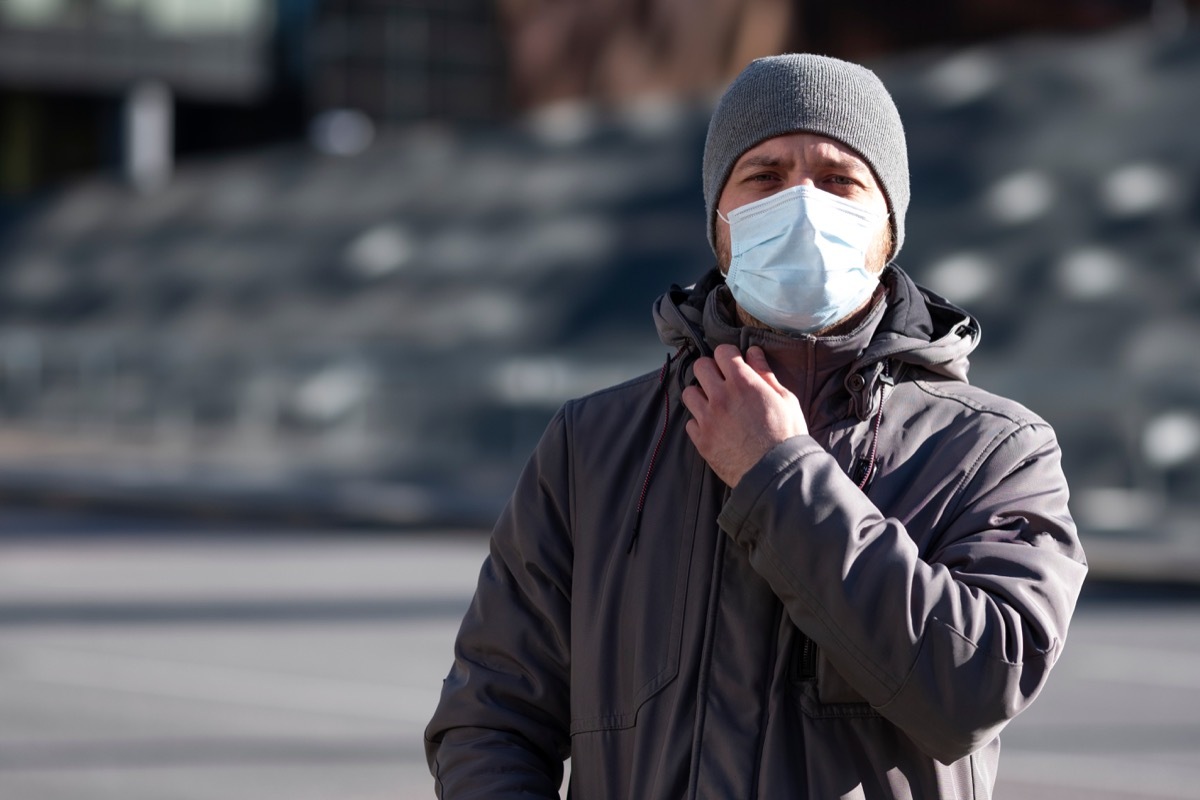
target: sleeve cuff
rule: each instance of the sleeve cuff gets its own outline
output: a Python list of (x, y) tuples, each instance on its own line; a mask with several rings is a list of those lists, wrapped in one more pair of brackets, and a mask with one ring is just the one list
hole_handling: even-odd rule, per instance
[(815, 439), (806, 434), (793, 437), (773, 447), (746, 473), (732, 490), (717, 520), (719, 526), (739, 544), (748, 545), (757, 535), (757, 526), (751, 523), (750, 517), (763, 495), (769, 488), (778, 484), (781, 478), (799, 469), (800, 462), (808, 456), (825, 452)]

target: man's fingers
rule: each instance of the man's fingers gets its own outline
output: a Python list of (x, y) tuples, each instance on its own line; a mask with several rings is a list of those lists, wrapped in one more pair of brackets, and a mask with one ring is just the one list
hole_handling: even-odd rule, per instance
[(693, 367), (693, 374), (698, 384), (702, 387), (708, 386), (710, 387), (723, 380), (724, 376), (721, 369), (713, 358), (703, 357), (696, 361)]
[(770, 365), (761, 346), (752, 346), (747, 350), (746, 362), (776, 393), (786, 397), (790, 392), (781, 384)]
[(694, 418), (702, 416), (707, 407), (708, 399), (702, 388), (698, 386), (693, 385), (684, 388), (681, 397), (682, 402)]
[(713, 360), (724, 377), (729, 377), (736, 372), (743, 360), (741, 351), (733, 345), (727, 344), (720, 344), (714, 351)]
[(771, 369), (764, 352), (761, 347), (754, 345), (749, 348), (746, 355), (746, 362), (757, 372), (761, 375), (771, 371)]
[(693, 368), (697, 386), (703, 395), (703, 400), (694, 397), (692, 403), (685, 402), (694, 417), (698, 405), (701, 401), (706, 408), (710, 403), (722, 404), (732, 390), (736, 395), (738, 385), (752, 387), (760, 380), (773, 392), (783, 398), (788, 398), (792, 395), (780, 382), (770, 366), (761, 347), (751, 346), (745, 356), (733, 345), (723, 344), (716, 348), (712, 357), (698, 359)]

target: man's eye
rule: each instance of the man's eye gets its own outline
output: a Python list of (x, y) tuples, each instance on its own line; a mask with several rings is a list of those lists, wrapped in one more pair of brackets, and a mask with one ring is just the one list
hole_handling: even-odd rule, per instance
[(854, 180), (847, 176), (843, 175), (832, 175), (827, 180), (832, 183), (839, 185), (850, 186), (855, 184)]

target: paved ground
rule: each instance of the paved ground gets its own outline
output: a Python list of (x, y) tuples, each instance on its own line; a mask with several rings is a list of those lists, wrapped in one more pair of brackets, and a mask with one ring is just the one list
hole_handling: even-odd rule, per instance
[[(393, 536), (331, 532), (215, 536), (203, 529), (165, 534), (153, 524), (97, 520), (0, 516), (0, 798), (7, 800), (195, 800), (428, 799), (433, 797), (419, 742), (486, 544), (480, 536), (451, 533)], [(1095, 592), (1081, 608), (1066, 655), (1042, 699), (1007, 732), (997, 797), (1029, 799), (1200, 798), (1200, 593)]]

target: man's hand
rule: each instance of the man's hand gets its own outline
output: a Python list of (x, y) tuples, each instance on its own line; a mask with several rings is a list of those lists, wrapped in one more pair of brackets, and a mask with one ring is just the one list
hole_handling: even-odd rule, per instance
[(686, 431), (702, 456), (718, 476), (731, 487), (774, 446), (794, 436), (808, 433), (807, 424), (797, 398), (780, 383), (771, 369), (761, 348), (750, 347), (745, 358), (735, 346), (724, 344), (717, 347), (713, 358), (701, 358), (695, 363), (694, 372), (697, 383), (684, 389), (681, 399), (693, 417), (686, 424)]

